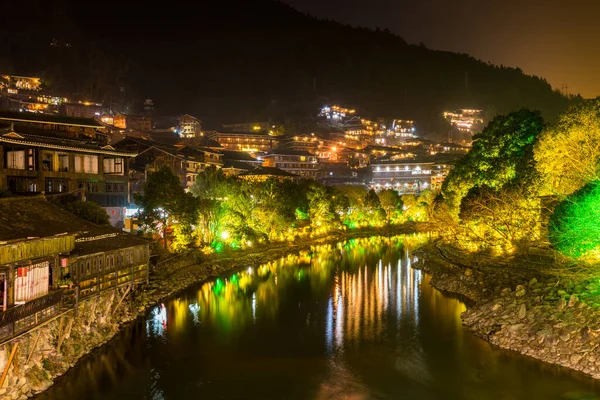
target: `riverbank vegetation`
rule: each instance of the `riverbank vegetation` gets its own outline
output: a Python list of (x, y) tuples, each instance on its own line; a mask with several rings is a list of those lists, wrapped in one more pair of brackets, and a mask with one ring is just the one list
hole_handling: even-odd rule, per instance
[(551, 265), (570, 273), (600, 271), (600, 242), (598, 238), (600, 182), (600, 99), (581, 101), (551, 123), (545, 122), (539, 112), (524, 109), (494, 118), (484, 130), (475, 136), (473, 146), (467, 155), (458, 161), (445, 180), (440, 193), (425, 191), (418, 194), (400, 195), (392, 190), (375, 191), (355, 186), (329, 187), (312, 180), (291, 181), (270, 179), (263, 182), (251, 182), (227, 176), (219, 169), (209, 168), (200, 174), (187, 194), (176, 177), (167, 167), (149, 174), (142, 193), (136, 196), (142, 226), (172, 252), (194, 247), (209, 253), (248, 248), (258, 244), (291, 242), (354, 229), (374, 229), (397, 226), (409, 221), (431, 221), (443, 233), (444, 243), (491, 265), (505, 265), (511, 262), (519, 263), (521, 267), (547, 268)]
[(423, 222), (428, 220), (432, 211), (434, 196), (430, 191), (424, 191), (417, 195), (409, 194), (400, 196), (395, 190), (385, 190), (378, 192), (357, 186), (335, 187), (325, 186), (315, 181), (304, 180), (297, 183), (287, 180), (269, 179), (263, 182), (252, 182), (226, 176), (221, 170), (211, 167), (200, 173), (189, 192), (185, 192), (179, 180), (167, 166), (155, 172), (150, 173), (141, 193), (135, 196), (136, 203), (140, 208), (139, 219), (146, 232), (153, 235), (172, 251), (179, 251), (193, 247), (202, 248), (204, 252), (221, 252), (226, 249), (242, 249), (265, 243), (290, 242), (359, 229), (373, 229), (394, 227), (410, 221)]
[(600, 270), (600, 114), (600, 98), (584, 101), (568, 110), (553, 123), (546, 123), (538, 112), (525, 109), (494, 118), (482, 132), (475, 136), (472, 150), (457, 163), (444, 182), (441, 195), (436, 201), (434, 215), (436, 222), (444, 224), (444, 244), (477, 256), (478, 262), (486, 262), (490, 265), (505, 265), (513, 261), (521, 267), (542, 269), (583, 278), (594, 278)]

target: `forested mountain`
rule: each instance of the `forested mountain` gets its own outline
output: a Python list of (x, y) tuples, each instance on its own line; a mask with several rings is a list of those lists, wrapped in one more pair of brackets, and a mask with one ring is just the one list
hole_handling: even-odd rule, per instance
[(490, 65), (463, 54), (429, 50), (423, 46), (409, 45), (403, 39), (388, 32), (347, 26), (331, 21), (318, 20), (272, 0), (175, 2), (151, 3), (108, 0), (100, 3), (77, 1), (48, 2), (40, 0), (25, 2), (9, 0), (1, 15), (0, 40), (0, 70), (20, 74), (41, 74), (55, 90), (77, 92), (107, 102), (151, 97), (160, 113), (189, 112), (214, 125), (218, 122), (268, 118), (280, 119), (311, 114), (325, 102), (346, 104), (359, 109), (362, 115), (431, 120), (444, 109), (459, 107), (482, 107), (491, 115), (526, 106), (541, 110), (546, 117), (552, 117), (565, 108), (568, 100), (553, 90), (544, 79), (523, 74), (521, 70)]

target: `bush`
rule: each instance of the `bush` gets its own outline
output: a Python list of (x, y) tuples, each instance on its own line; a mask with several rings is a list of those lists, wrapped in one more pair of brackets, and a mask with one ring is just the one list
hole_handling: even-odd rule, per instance
[(600, 181), (594, 181), (575, 192), (557, 206), (549, 222), (549, 239), (556, 250), (570, 257), (586, 257), (592, 255), (600, 255)]
[(75, 201), (61, 205), (64, 209), (81, 218), (96, 224), (101, 225), (109, 225), (110, 221), (109, 217), (106, 211), (100, 206), (93, 202), (84, 202), (80, 200), (75, 200)]

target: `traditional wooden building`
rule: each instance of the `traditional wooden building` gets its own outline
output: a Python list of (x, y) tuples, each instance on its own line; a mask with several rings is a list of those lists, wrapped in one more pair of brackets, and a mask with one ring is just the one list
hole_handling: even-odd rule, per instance
[(207, 135), (208, 137), (216, 141), (227, 150), (244, 151), (253, 153), (267, 151), (274, 149), (279, 146), (280, 140), (278, 137), (272, 136), (266, 133), (254, 132), (213, 132)]
[(263, 155), (264, 167), (274, 167), (304, 178), (316, 179), (319, 175), (319, 165), (317, 156), (311, 154), (305, 151), (299, 151), (283, 149), (278, 149)]
[(107, 136), (104, 132), (104, 126), (93, 119), (89, 118), (80, 118), (64, 116), (58, 116), (46, 114), (4, 111), (0, 111), (0, 123), (5, 128), (12, 124), (15, 128), (30, 132), (35, 131), (51, 131), (64, 137), (75, 138), (83, 138), (107, 144), (109, 141)]
[(131, 193), (140, 191), (148, 172), (156, 171), (163, 166), (167, 166), (172, 169), (174, 173), (180, 177), (182, 185), (187, 188), (191, 187), (195, 181), (198, 174), (209, 166), (222, 167), (223, 163), (223, 155), (220, 151), (211, 149), (207, 147), (201, 147), (179, 143), (175, 145), (164, 144), (152, 140), (132, 137), (128, 137), (114, 144), (115, 148), (124, 151), (136, 152), (137, 155), (131, 164)]
[(18, 195), (42, 193), (53, 194), (74, 192), (106, 208), (126, 206), (129, 202), (128, 179), (128, 159), (135, 157), (135, 153), (119, 151), (108, 145), (81, 138), (72, 138), (50, 131), (32, 131), (24, 127), (16, 127), (0, 131), (0, 191)]
[(81, 219), (48, 202), (42, 195), (28, 198), (12, 197), (0, 199), (0, 308), (0, 344), (24, 333), (49, 320), (77, 307), (78, 302), (88, 297), (126, 286), (130, 289), (148, 280), (149, 245), (147, 241), (116, 230), (111, 227), (101, 227)]
[(186, 138), (195, 138), (203, 136), (202, 127), (202, 121), (195, 117), (188, 114), (183, 114), (178, 119), (178, 132), (181, 137)]

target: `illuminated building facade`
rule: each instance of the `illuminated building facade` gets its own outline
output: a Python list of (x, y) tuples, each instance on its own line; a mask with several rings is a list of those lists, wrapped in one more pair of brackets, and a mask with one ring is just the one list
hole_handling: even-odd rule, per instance
[(275, 167), (292, 174), (306, 178), (316, 179), (319, 175), (319, 165), (317, 156), (311, 154), (305, 151), (297, 151), (281, 149), (269, 153), (263, 156), (264, 161), (263, 166), (268, 167)]
[(331, 106), (325, 105), (320, 111), (318, 115), (324, 118), (328, 121), (337, 122), (343, 122), (346, 118), (350, 118), (354, 113), (355, 115), (355, 110), (342, 107), (335, 105)]
[(394, 189), (401, 193), (413, 193), (428, 189), (434, 190), (440, 189), (442, 184), (452, 167), (452, 163), (431, 159), (430, 161), (400, 160), (391, 161), (373, 162), (371, 165), (373, 179), (372, 180), (371, 187), (377, 190), (388, 189)]
[(2, 89), (2, 92), (10, 94), (17, 94), (20, 90), (31, 91), (39, 91), (41, 88), (41, 82), (39, 77), (32, 77), (9, 75), (1, 75), (0, 85), (0, 89)]
[(128, 159), (133, 158), (135, 153), (118, 151), (111, 147), (91, 143), (86, 139), (76, 139), (49, 132), (41, 137), (37, 131), (32, 134), (27, 133), (27, 129), (4, 130), (0, 137), (0, 190), (19, 195), (23, 194), (42, 193), (53, 194), (75, 192), (105, 208), (126, 206), (129, 202), (128, 179)]
[(483, 110), (471, 109), (462, 109), (452, 112), (448, 111), (443, 113), (444, 118), (445, 118), (455, 127), (460, 131), (472, 133), (475, 127), (483, 123)]
[(86, 118), (92, 118), (90, 119), (99, 118), (103, 113), (103, 108), (102, 104), (89, 102), (79, 102), (75, 103), (62, 103), (59, 109), (61, 114), (67, 116), (71, 117)]
[(376, 190), (389, 189), (394, 189), (401, 193), (410, 193), (419, 192), (426, 189), (431, 189), (432, 181), (431, 179), (434, 162), (398, 161), (386, 161), (371, 164), (373, 177), (371, 186)]
[(11, 124), (26, 127), (30, 130), (38, 130), (44, 133), (48, 131), (75, 138), (85, 137), (100, 142), (107, 142), (107, 138), (103, 131), (104, 127), (94, 119), (84, 118), (67, 117), (34, 113), (0, 112), (0, 124), (4, 124), (6, 128)]
[(246, 122), (226, 124), (222, 125), (224, 129), (233, 132), (247, 133), (250, 132), (258, 133), (263, 132), (268, 132), (276, 127), (272, 122), (268, 121), (258, 121), (254, 122)]
[(206, 136), (216, 141), (227, 150), (231, 150), (251, 152), (264, 152), (272, 150), (279, 146), (280, 140), (279, 138), (263, 133), (221, 132), (213, 132)]
[(194, 138), (198, 137), (203, 136), (202, 129), (202, 121), (197, 118), (192, 116), (188, 114), (184, 114), (178, 118), (179, 125), (178, 132), (181, 137), (186, 138)]

